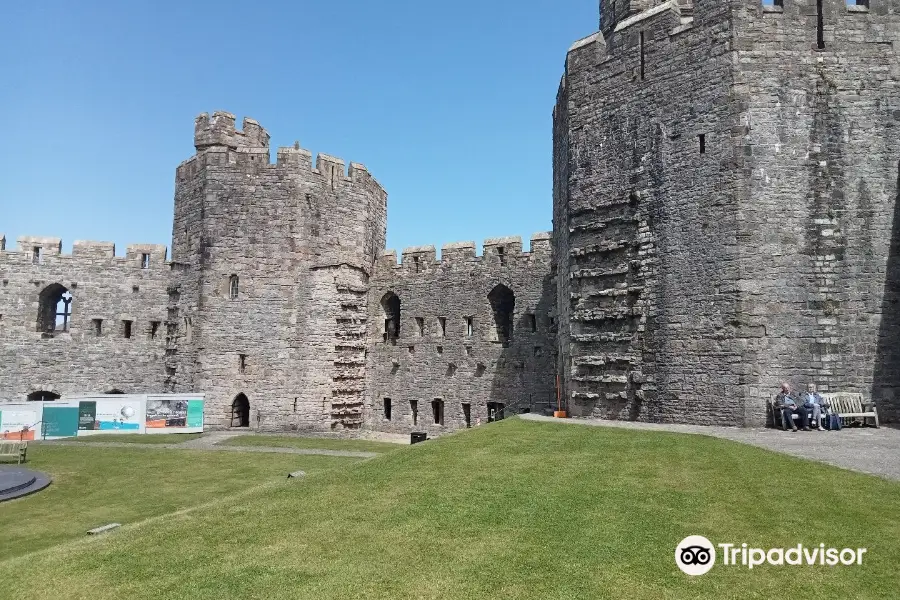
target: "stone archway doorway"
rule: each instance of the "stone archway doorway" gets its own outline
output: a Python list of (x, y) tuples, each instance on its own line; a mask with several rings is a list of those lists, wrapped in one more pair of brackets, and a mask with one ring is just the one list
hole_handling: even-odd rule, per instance
[(249, 428), (250, 422), (250, 408), (249, 401), (246, 395), (240, 392), (235, 398), (232, 405), (231, 418), (231, 428)]

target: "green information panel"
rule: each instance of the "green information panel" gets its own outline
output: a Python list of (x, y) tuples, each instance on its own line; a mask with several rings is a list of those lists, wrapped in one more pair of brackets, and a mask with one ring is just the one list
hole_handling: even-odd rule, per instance
[(198, 428), (203, 427), (203, 407), (204, 403), (203, 400), (188, 400), (187, 417), (187, 427), (192, 428)]
[(79, 407), (44, 407), (43, 412), (43, 428), (42, 435), (49, 437), (66, 437), (75, 436), (79, 427)]
[(83, 401), (79, 403), (78, 414), (78, 430), (94, 430), (96, 421), (96, 401)]

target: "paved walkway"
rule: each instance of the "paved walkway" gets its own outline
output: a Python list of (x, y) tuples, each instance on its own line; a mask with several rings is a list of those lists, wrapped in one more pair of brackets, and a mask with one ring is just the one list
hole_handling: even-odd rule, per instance
[(774, 429), (746, 428), (660, 424), (592, 419), (559, 419), (526, 413), (522, 418), (528, 420), (578, 425), (599, 426), (704, 435), (727, 439), (798, 457), (815, 460), (836, 466), (895, 480), (900, 480), (900, 430), (889, 428), (848, 428), (835, 432), (802, 432), (792, 433)]

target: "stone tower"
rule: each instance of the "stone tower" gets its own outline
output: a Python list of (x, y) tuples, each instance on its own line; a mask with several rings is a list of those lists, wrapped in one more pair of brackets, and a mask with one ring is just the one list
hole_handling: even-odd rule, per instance
[(208, 402), (206, 418), (210, 428), (249, 425), (255, 428), (322, 430), (357, 428), (362, 424), (365, 372), (365, 342), (368, 279), (377, 257), (385, 247), (387, 194), (362, 165), (351, 163), (347, 171), (343, 160), (320, 154), (313, 168), (311, 153), (296, 146), (277, 150), (277, 163), (270, 164), (269, 134), (254, 119), (243, 119), (243, 131), (236, 131), (234, 115), (219, 112), (198, 117), (195, 126), (195, 155), (177, 168), (172, 250), (172, 283), (169, 289), (166, 370), (167, 387), (172, 391), (204, 390)]
[(900, 333), (900, 259), (898, 255), (898, 162), (900, 158), (900, 92), (894, 84), (900, 69), (893, 38), (900, 25), (900, 1), (788, 0), (765, 6), (760, 0), (670, 1), (600, 1), (601, 30), (570, 48), (554, 114), (554, 247), (559, 275), (560, 373), (571, 413), (655, 421), (757, 425), (766, 420), (766, 403), (783, 379), (801, 385), (814, 381), (823, 389), (861, 392), (881, 403), (879, 413), (896, 420), (900, 390), (900, 354), (894, 341)]

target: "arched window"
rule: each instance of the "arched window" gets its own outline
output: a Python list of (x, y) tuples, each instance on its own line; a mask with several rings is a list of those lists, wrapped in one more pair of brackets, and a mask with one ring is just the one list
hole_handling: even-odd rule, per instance
[(51, 336), (57, 333), (68, 331), (72, 313), (72, 304), (73, 298), (68, 289), (57, 282), (43, 289), (39, 297), (38, 330), (43, 334)]
[(504, 285), (500, 284), (495, 287), (488, 295), (494, 318), (496, 334), (496, 341), (502, 343), (504, 347), (507, 347), (512, 337), (513, 325), (513, 317), (515, 305), (515, 297), (512, 291)]
[(401, 306), (401, 302), (398, 296), (392, 292), (388, 292), (380, 301), (384, 311), (384, 327), (383, 338), (385, 342), (394, 344), (400, 335)]
[(54, 401), (60, 399), (60, 395), (52, 392), (46, 391), (40, 390), (42, 391), (36, 391), (28, 394), (27, 399), (29, 401)]
[(240, 428), (249, 427), (250, 419), (250, 408), (249, 401), (246, 395), (240, 392), (235, 398), (232, 405), (231, 418), (231, 427), (236, 428)]
[(229, 280), (229, 299), (233, 300), (237, 299), (239, 294), (239, 277), (236, 275), (232, 275)]

